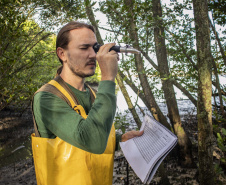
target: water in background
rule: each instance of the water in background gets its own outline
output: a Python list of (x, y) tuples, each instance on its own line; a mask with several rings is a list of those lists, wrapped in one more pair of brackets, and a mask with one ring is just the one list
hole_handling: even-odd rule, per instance
[[(175, 92), (176, 94), (176, 98), (178, 103), (178, 107), (181, 115), (185, 114), (188, 109), (194, 109), (195, 107), (186, 96), (183, 95), (183, 94), (178, 88), (174, 87)], [(127, 103), (126, 102), (121, 91), (119, 91), (117, 95), (117, 111), (122, 112), (128, 109)], [(130, 87), (126, 85), (126, 89), (127, 89), (133, 103), (137, 101), (137, 96)], [(165, 103), (161, 102), (157, 102), (161, 110), (163, 111), (164, 115), (167, 115), (167, 109)], [(226, 86), (226, 76), (219, 76), (220, 83), (222, 86)], [(138, 98), (138, 102), (137, 102), (140, 107), (145, 107), (144, 103)], [(219, 102), (217, 98), (215, 100)], [(161, 86), (158, 87), (161, 88)], [(212, 103), (214, 103), (213, 101)]]

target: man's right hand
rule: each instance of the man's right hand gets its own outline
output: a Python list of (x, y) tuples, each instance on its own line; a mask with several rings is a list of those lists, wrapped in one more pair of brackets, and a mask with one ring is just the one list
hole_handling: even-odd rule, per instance
[(117, 74), (118, 70), (118, 64), (119, 56), (117, 52), (113, 51), (113, 50), (109, 52), (110, 48), (113, 46), (115, 46), (115, 43), (108, 43), (110, 44), (106, 44), (102, 46), (101, 46), (96, 56), (96, 58), (99, 64), (101, 71), (102, 78), (101, 79), (102, 81), (105, 80), (115, 81), (115, 78)]

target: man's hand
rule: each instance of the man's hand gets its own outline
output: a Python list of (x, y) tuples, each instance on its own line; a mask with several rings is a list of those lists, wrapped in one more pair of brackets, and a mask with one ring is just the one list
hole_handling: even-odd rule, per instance
[(106, 44), (102, 46), (101, 46), (97, 54), (96, 58), (99, 64), (101, 70), (101, 74), (102, 76), (101, 80), (108, 80), (115, 81), (115, 78), (117, 74), (118, 70), (118, 64), (119, 56), (117, 52), (113, 51), (113, 50), (109, 52), (110, 48), (116, 44), (114, 43), (108, 43), (110, 44)]
[(122, 135), (121, 141), (124, 142), (137, 136), (139, 136), (143, 135), (144, 131), (130, 131)]

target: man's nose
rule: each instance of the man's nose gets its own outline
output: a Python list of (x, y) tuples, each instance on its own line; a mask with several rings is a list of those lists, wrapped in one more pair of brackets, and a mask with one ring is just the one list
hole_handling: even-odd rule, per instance
[(90, 58), (96, 58), (96, 53), (93, 48), (94, 47), (90, 47), (90, 55), (89, 53)]

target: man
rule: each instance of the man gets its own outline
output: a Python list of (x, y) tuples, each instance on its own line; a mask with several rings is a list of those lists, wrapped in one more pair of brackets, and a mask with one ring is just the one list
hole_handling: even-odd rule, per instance
[[(32, 136), (32, 146), (34, 158), (37, 182), (38, 184), (71, 185), (69, 184), (82, 185), (88, 184), (101, 185), (112, 184), (113, 166), (114, 153), (116, 145), (119, 141), (123, 142), (134, 137), (142, 135), (142, 132), (136, 131), (131, 131), (121, 136), (115, 136), (114, 126), (112, 125), (116, 109), (115, 84), (115, 78), (117, 73), (119, 56), (115, 51), (109, 51), (110, 48), (116, 44), (110, 43), (102, 46), (96, 55), (93, 49), (93, 45), (97, 42), (94, 30), (92, 26), (82, 23), (73, 21), (64, 26), (58, 33), (56, 44), (56, 53), (63, 67), (59, 77), (73, 93), (81, 106), (77, 112), (73, 109), (63, 100), (54, 94), (49, 92), (41, 91), (35, 94), (33, 102), (33, 108), (34, 116), (40, 137), (36, 137)], [(85, 78), (94, 75), (96, 67), (96, 60), (98, 61), (101, 71), (101, 78), (95, 100), (93, 104), (91, 100), (92, 92), (85, 84)]]

